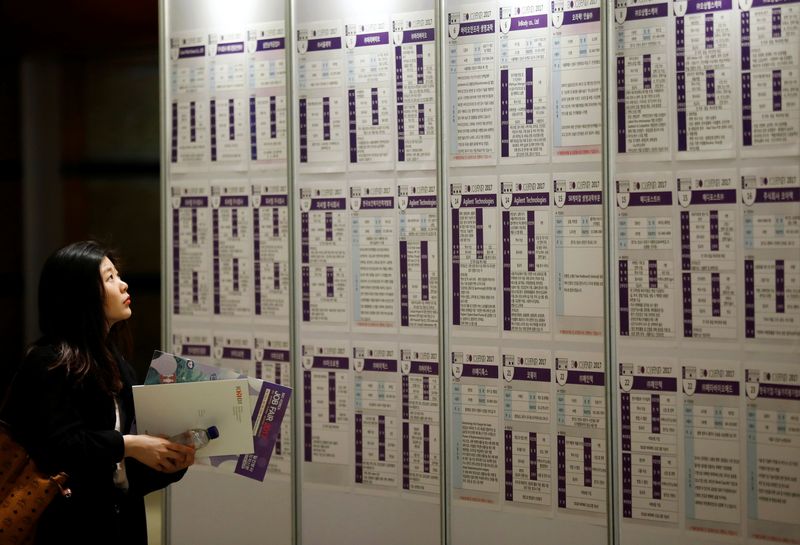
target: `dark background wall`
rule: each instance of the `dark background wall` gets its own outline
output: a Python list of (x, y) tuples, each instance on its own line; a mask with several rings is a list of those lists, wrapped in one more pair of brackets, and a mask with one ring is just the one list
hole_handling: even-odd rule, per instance
[(153, 349), (160, 347), (159, 102), (158, 77), (158, 0), (127, 2), (80, 0), (29, 2), (0, 0), (0, 171), (0, 378), (5, 386), (22, 357), (26, 345), (37, 337), (34, 292), (41, 263), (55, 249), (72, 241), (95, 237), (114, 246), (123, 257), (122, 274), (130, 286), (134, 309), (132, 321), (136, 351), (134, 364), (141, 373), (146, 369)]

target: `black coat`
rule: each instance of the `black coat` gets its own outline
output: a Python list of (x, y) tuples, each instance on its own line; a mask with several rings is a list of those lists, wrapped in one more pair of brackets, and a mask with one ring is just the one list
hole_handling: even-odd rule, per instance
[(50, 345), (35, 346), (26, 357), (13, 383), (3, 414), (17, 440), (23, 444), (40, 469), (50, 475), (63, 470), (69, 475), (68, 485), (72, 492), (72, 498), (57, 497), (42, 515), (37, 532), (36, 544), (120, 544), (143, 545), (147, 543), (144, 495), (179, 480), (186, 471), (169, 474), (156, 471), (131, 458), (125, 460), (130, 489), (126, 493), (114, 486), (113, 477), (116, 465), (124, 456), (123, 434), (129, 434), (134, 417), (132, 386), (136, 381), (135, 373), (127, 362), (120, 360), (119, 367), (123, 388), (119, 395), (120, 415), (122, 433), (115, 431), (116, 418), (113, 398), (87, 380), (77, 385), (66, 373), (63, 367), (52, 370), (47, 368), (56, 360), (56, 350)]

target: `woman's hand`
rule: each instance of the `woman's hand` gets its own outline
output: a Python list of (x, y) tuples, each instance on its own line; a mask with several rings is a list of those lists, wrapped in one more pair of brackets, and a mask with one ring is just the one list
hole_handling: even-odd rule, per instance
[(195, 447), (171, 442), (165, 438), (147, 435), (124, 435), (125, 457), (131, 457), (156, 470), (167, 473), (173, 473), (191, 466), (195, 460)]

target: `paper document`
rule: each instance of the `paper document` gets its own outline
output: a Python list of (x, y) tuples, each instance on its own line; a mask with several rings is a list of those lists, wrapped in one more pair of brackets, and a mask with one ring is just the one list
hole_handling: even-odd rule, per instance
[(247, 378), (162, 385), (133, 386), (133, 393), (137, 416), (137, 428), (142, 434), (174, 436), (189, 429), (216, 426), (221, 434), (202, 449), (202, 455), (209, 456), (248, 454), (254, 451), (252, 428), (250, 418), (251, 411)]

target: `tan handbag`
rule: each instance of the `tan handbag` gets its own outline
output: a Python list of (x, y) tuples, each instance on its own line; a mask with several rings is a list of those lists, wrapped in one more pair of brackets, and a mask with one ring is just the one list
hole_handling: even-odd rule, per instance
[(72, 492), (65, 486), (68, 476), (63, 472), (53, 476), (48, 476), (38, 470), (33, 461), (24, 449), (11, 435), (7, 424), (0, 422), (0, 545), (20, 545), (31, 543), (35, 534), (37, 522), (45, 509), (59, 492), (68, 499)]

